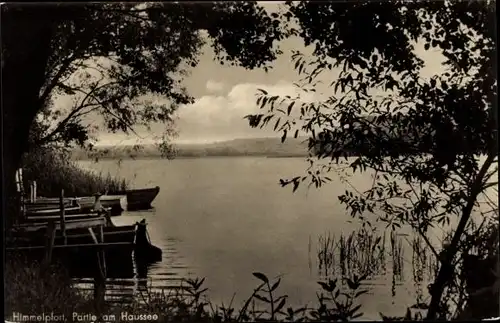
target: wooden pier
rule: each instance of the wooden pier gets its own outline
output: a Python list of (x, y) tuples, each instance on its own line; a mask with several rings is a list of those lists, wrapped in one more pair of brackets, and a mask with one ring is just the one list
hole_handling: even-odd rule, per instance
[[(109, 224), (109, 215), (89, 214), (87, 218), (85, 215), (76, 219), (67, 219), (65, 212), (65, 203), (64, 192), (62, 189), (59, 201), (60, 216), (47, 216), (46, 218), (38, 215), (36, 221), (31, 220), (26, 216), (24, 202), (24, 194), (22, 176), (22, 172), (20, 169), (16, 177), (21, 201), (21, 219), (13, 227), (13, 232), (21, 232), (26, 235), (28, 240), (39, 233), (45, 231), (45, 245), (40, 241), (31, 245), (25, 246), (14, 243), (12, 246), (7, 246), (6, 252), (20, 252), (34, 250), (46, 250), (43, 255), (42, 266), (48, 266), (52, 261), (52, 257), (54, 249), (71, 251), (73, 249), (90, 249), (89, 251), (96, 253), (97, 259), (98, 271), (94, 278), (94, 296), (96, 309), (99, 313), (104, 300), (105, 289), (105, 282), (107, 274), (105, 256), (105, 249), (109, 248), (124, 247), (128, 246), (132, 248), (135, 242), (117, 242), (107, 243), (104, 238), (104, 227)], [(67, 232), (75, 229), (87, 229), (93, 241), (88, 243), (68, 244)], [(55, 243), (56, 231), (62, 236), (62, 242), (56, 245)], [(36, 198), (32, 192), (29, 200)]]
[[(47, 266), (52, 263), (55, 257), (65, 262), (69, 269), (79, 268), (79, 264), (93, 264), (94, 296), (96, 313), (100, 313), (100, 307), (104, 303), (105, 283), (107, 276), (106, 259), (106, 252), (112, 264), (127, 260), (126, 256), (130, 253), (130, 260), (135, 262), (138, 258), (143, 262), (157, 261), (161, 260), (161, 250), (157, 247), (153, 246), (149, 240), (145, 221), (138, 222), (135, 226), (130, 226), (119, 229), (113, 225), (108, 210), (101, 214), (97, 212), (83, 214), (66, 214), (66, 208), (72, 206), (64, 196), (64, 192), (62, 189), (59, 198), (53, 199), (52, 203), (59, 200), (59, 215), (55, 212), (47, 212), (47, 216), (41, 212), (35, 215), (26, 215), (26, 200), (22, 186), (22, 174), (20, 170), (16, 177), (21, 201), (21, 216), (13, 228), (12, 237), (16, 237), (6, 249), (8, 253), (20, 253), (32, 257), (42, 257), (42, 266)], [(29, 198), (31, 202), (36, 202), (36, 184), (32, 186)], [(105, 241), (105, 236), (109, 237), (109, 242)], [(115, 230), (118, 235), (114, 237)], [(53, 255), (55, 249), (57, 254)]]

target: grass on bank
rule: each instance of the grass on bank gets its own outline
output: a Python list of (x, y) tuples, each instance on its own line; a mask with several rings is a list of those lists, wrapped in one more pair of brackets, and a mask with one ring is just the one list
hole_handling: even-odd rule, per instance
[[(237, 309), (232, 304), (219, 306), (212, 304), (206, 297), (206, 290), (203, 286), (204, 279), (186, 280), (182, 292), (154, 292), (149, 289), (142, 296), (143, 302), (136, 301), (122, 306), (100, 306), (103, 314), (115, 316), (117, 322), (143, 321), (156, 322), (249, 322), (253, 321), (286, 322), (349, 321), (361, 316), (360, 306), (355, 299), (367, 292), (361, 286), (362, 277), (346, 278), (347, 289), (335, 279), (320, 283), (321, 290), (315, 306), (311, 307), (293, 308), (286, 306), (287, 296), (279, 294), (278, 289), (282, 280), (270, 280), (263, 273), (252, 273), (260, 282), (242, 306)], [(68, 322), (73, 321), (72, 312), (97, 314), (92, 300), (71, 285), (70, 281), (63, 268), (53, 265), (49, 268), (42, 268), (39, 264), (14, 261), (7, 261), (6, 274), (6, 297), (5, 301), (6, 319), (10, 319), (13, 311), (27, 315), (36, 315), (52, 313), (56, 315), (64, 314)], [(139, 318), (143, 314), (157, 315), (149, 320)], [(122, 316), (123, 312), (129, 315), (125, 320)]]
[(69, 156), (62, 152), (51, 149), (41, 149), (26, 156), (23, 161), (23, 170), (24, 184), (25, 188), (29, 188), (29, 181), (35, 180), (37, 184), (37, 195), (47, 197), (59, 197), (62, 188), (66, 196), (88, 196), (100, 191), (100, 193), (127, 190), (129, 185), (126, 180), (113, 177), (108, 173), (106, 176), (79, 168), (76, 163), (70, 160)]
[(44, 267), (41, 263), (27, 259), (17, 255), (6, 256), (4, 270), (5, 275), (4, 306), (6, 318), (11, 314), (15, 312), (21, 313), (27, 315), (39, 315), (42, 313), (52, 313), (63, 314), (67, 317), (71, 317), (72, 311), (93, 311), (91, 299), (78, 291), (71, 286), (71, 278), (63, 267), (57, 264), (52, 264), (48, 267)]

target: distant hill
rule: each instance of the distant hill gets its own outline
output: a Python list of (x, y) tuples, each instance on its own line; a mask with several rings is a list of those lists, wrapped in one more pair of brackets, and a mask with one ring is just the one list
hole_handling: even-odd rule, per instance
[[(273, 138), (260, 138), (238, 139), (206, 144), (176, 144), (177, 157), (186, 158), (228, 156), (254, 156), (277, 157), (304, 157), (308, 155), (308, 137), (288, 138), (283, 144), (279, 137)], [(424, 151), (432, 151), (433, 142), (441, 137), (435, 130), (431, 136), (421, 137), (421, 134), (429, 134), (429, 131), (417, 131), (418, 126), (410, 127), (399, 121), (399, 127), (393, 127), (388, 119), (376, 119), (372, 116), (367, 116), (365, 120), (371, 123), (371, 127), (384, 131), (391, 142), (384, 147), (376, 147), (375, 152), (379, 155), (383, 150), (389, 154), (399, 153), (418, 153)], [(141, 158), (161, 158), (161, 153), (154, 144), (140, 146), (122, 145), (105, 147), (101, 146), (90, 152), (79, 149), (74, 149), (73, 158), (78, 160), (99, 158), (110, 159)], [(340, 145), (337, 141), (334, 147), (327, 145), (323, 147), (319, 146), (314, 147), (315, 154), (322, 150), (328, 154), (333, 150), (340, 151), (345, 155), (353, 156), (373, 151), (369, 138), (363, 134), (352, 142), (348, 139)], [(355, 125), (353, 130), (347, 130), (347, 134), (354, 133)], [(459, 137), (455, 136), (457, 144)]]
[[(220, 142), (204, 144), (179, 144), (175, 145), (177, 152), (176, 156), (182, 158), (210, 157), (223, 156), (254, 156), (277, 157), (304, 157), (308, 155), (307, 137), (302, 138), (289, 138), (282, 144), (280, 138), (263, 138), (237, 139)], [(137, 158), (160, 158), (161, 154), (156, 145), (151, 144), (137, 146), (127, 145), (93, 147), (95, 148), (90, 152), (78, 148), (73, 150), (72, 155), (73, 159), (78, 160), (93, 159), (97, 157), (102, 159)]]

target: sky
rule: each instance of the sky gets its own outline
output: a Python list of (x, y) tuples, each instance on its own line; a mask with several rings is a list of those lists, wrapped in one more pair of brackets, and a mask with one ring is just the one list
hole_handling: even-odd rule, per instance
[[(305, 48), (301, 40), (297, 38), (292, 38), (279, 43), (283, 52), (272, 65), (272, 69), (267, 73), (261, 69), (249, 70), (239, 67), (233, 67), (221, 64), (215, 60), (215, 56), (208, 43), (203, 49), (197, 66), (191, 69), (189, 74), (184, 80), (184, 85), (195, 100), (193, 104), (181, 106), (176, 114), (176, 123), (175, 127), (178, 135), (175, 141), (181, 143), (198, 143), (228, 140), (238, 138), (266, 137), (279, 136), (271, 128), (265, 129), (256, 129), (250, 128), (244, 116), (259, 111), (256, 102), (256, 93), (259, 88), (266, 90), (274, 95), (288, 95), (295, 96), (298, 92), (293, 83), (298, 81), (299, 77), (293, 67), (290, 51), (295, 50), (310, 54), (311, 48)], [(128, 144), (152, 142), (163, 133), (165, 125), (159, 124), (152, 126), (151, 132), (144, 129), (137, 129), (138, 137), (134, 135), (112, 134), (103, 131), (97, 132), (98, 144), (104, 145), (115, 144)], [(417, 46), (417, 52), (426, 63), (424, 74), (431, 75), (441, 68), (442, 57), (434, 52), (424, 50), (422, 46)], [(278, 3), (268, 2), (263, 2), (265, 9), (269, 11), (277, 10)], [(58, 98), (55, 105), (64, 106), (69, 104), (69, 98)], [(96, 116), (92, 116), (89, 122), (96, 122)], [(306, 99), (314, 101), (314, 96)]]

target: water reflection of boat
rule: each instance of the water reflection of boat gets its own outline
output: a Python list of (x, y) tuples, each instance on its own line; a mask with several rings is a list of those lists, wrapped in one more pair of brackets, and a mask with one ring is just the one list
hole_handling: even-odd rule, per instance
[(134, 254), (135, 272), (135, 277), (141, 279), (146, 279), (148, 276), (149, 267), (151, 266), (151, 263), (137, 261), (135, 260), (135, 256)]
[(135, 243), (136, 249), (135, 247), (134, 259), (139, 263), (151, 263), (158, 262), (162, 260), (162, 250), (152, 244), (147, 231), (146, 226), (147, 225), (145, 219), (141, 220), (143, 221), (137, 223), (137, 231)]
[[(106, 280), (105, 298), (107, 303), (112, 304), (130, 304), (140, 293), (147, 293), (150, 279), (148, 279), (148, 275), (150, 264), (144, 263), (138, 263), (132, 258), (127, 262), (121, 262), (119, 266), (111, 264), (111, 266), (108, 270), (108, 276)], [(93, 289), (93, 280), (91, 274), (91, 272), (80, 269), (77, 271), (73, 271), (73, 282), (76, 288), (84, 291)]]

